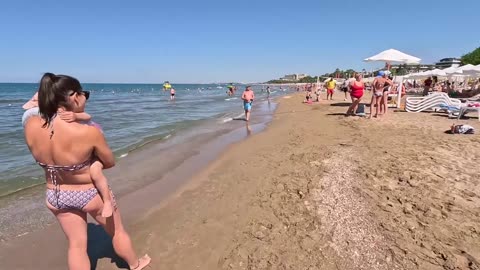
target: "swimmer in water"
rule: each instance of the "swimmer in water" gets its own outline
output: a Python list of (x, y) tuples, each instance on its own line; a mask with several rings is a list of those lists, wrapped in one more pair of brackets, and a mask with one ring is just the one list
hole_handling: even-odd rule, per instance
[(172, 87), (170, 91), (170, 100), (174, 100), (175, 98), (175, 94), (176, 92), (174, 88)]

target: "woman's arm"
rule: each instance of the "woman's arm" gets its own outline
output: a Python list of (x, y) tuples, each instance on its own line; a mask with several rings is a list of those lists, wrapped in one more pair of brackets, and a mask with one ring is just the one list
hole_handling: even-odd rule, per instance
[(115, 158), (112, 151), (111, 150), (106, 141), (104, 136), (100, 130), (94, 127), (91, 127), (91, 138), (94, 145), (94, 153), (97, 158), (103, 163), (105, 169), (112, 168), (115, 164)]

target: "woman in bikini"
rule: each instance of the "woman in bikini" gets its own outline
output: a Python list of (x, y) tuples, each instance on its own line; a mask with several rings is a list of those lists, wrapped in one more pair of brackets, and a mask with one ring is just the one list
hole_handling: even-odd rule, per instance
[[(391, 84), (391, 81), (386, 78), (386, 75), (384, 71), (379, 71), (377, 76), (374, 80), (372, 84), (373, 90), (372, 97), (370, 105), (370, 114), (369, 118), (376, 117), (379, 115), (379, 111), (382, 104), (383, 96), (386, 95), (388, 96), (388, 88)], [(373, 114), (373, 110), (375, 107), (375, 114)], [(383, 90), (387, 89), (387, 91)]]
[(356, 74), (355, 79), (355, 81), (352, 81), (349, 86), (350, 95), (352, 100), (352, 103), (348, 109), (346, 113), (347, 116), (351, 115), (355, 115), (356, 112), (359, 104), (360, 103), (364, 93), (364, 88), (365, 88), (364, 84), (362, 80), (362, 75), (360, 74)]
[(68, 240), (68, 269), (90, 270), (90, 263), (87, 253), (87, 214), (91, 215), (106, 231), (112, 238), (113, 246), (116, 253), (128, 263), (130, 269), (140, 270), (146, 267), (151, 261), (150, 256), (137, 257), (128, 234), (123, 227), (119, 210), (115, 208), (111, 217), (102, 217), (103, 202), (91, 178), (89, 167), (95, 158), (101, 161), (106, 169), (115, 166), (115, 159), (101, 131), (95, 127), (75, 122), (68, 122), (56, 116), (59, 111), (83, 112), (87, 98), (78, 80), (69, 76), (46, 73), (41, 80), (38, 95), (38, 99), (40, 116), (32, 116), (25, 125), (25, 140), (35, 160), (45, 171), (47, 185), (46, 198), (46, 205), (56, 217)]

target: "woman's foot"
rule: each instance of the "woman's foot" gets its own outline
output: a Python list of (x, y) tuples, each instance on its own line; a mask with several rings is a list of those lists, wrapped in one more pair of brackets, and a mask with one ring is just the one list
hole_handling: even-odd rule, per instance
[(150, 264), (151, 260), (151, 258), (146, 254), (138, 260), (138, 264), (135, 266), (129, 266), (130, 270), (141, 270), (143, 269)]
[(101, 215), (102, 217), (107, 218), (113, 215), (113, 208), (114, 210), (113, 202), (111, 201), (104, 201), (104, 204)]

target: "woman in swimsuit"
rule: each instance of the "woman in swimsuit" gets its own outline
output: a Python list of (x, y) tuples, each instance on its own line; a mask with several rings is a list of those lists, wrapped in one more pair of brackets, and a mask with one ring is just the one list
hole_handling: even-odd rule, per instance
[[(384, 94), (384, 89), (387, 83), (387, 88), (388, 86), (388, 80), (384, 71), (379, 71), (377, 76), (372, 83), (373, 91), (372, 97), (370, 105), (370, 114), (369, 118), (376, 117), (379, 115), (379, 111), (381, 106), (382, 99), (385, 93)], [(373, 110), (375, 107), (375, 115), (373, 115)], [(388, 92), (388, 87), (387, 90)]]
[(351, 82), (349, 86), (350, 90), (350, 94), (352, 101), (352, 103), (348, 109), (346, 113), (347, 116), (351, 115), (355, 115), (356, 112), (359, 104), (360, 103), (364, 93), (364, 88), (365, 88), (364, 84), (362, 80), (362, 75), (358, 73), (355, 77), (356, 80)]
[(95, 157), (103, 163), (105, 169), (113, 167), (115, 163), (114, 157), (101, 131), (95, 127), (75, 122), (68, 122), (56, 116), (59, 111), (83, 112), (87, 98), (78, 80), (69, 76), (46, 73), (41, 79), (38, 97), (40, 116), (32, 116), (25, 125), (25, 139), (30, 151), (37, 162), (45, 170), (46, 182), (47, 206), (55, 216), (60, 224), (69, 242), (68, 253), (68, 263), (69, 269), (90, 269), (90, 263), (87, 253), (87, 214), (91, 215), (106, 231), (112, 238), (113, 246), (116, 253), (128, 263), (130, 269), (140, 270), (146, 267), (150, 262), (150, 256), (137, 257), (128, 234), (123, 227), (119, 210), (115, 208), (112, 216), (107, 218), (102, 217), (103, 202), (92, 181), (89, 167)]

